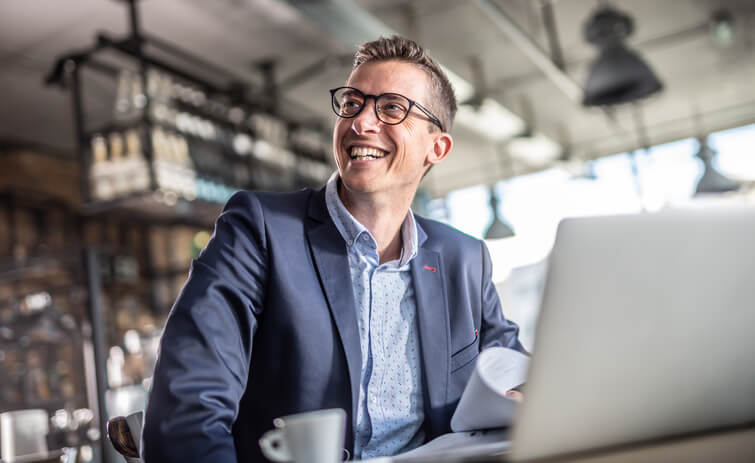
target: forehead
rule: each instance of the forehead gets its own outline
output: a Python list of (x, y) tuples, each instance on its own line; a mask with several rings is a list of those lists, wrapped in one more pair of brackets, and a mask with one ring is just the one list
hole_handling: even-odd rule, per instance
[(357, 88), (368, 94), (397, 93), (426, 104), (431, 83), (428, 74), (415, 64), (392, 60), (390, 61), (379, 61), (364, 63), (354, 70), (347, 81), (346, 85)]

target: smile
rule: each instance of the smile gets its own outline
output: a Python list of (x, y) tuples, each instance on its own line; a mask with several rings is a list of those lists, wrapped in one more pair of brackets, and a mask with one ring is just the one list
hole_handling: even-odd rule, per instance
[(353, 160), (371, 160), (383, 158), (387, 155), (387, 152), (373, 147), (361, 146), (354, 146), (350, 148), (349, 156)]

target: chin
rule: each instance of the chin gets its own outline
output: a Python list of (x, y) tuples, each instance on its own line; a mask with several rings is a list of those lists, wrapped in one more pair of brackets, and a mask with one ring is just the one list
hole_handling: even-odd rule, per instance
[(347, 174), (346, 176), (341, 175), (341, 180), (346, 188), (350, 191), (361, 193), (369, 193), (376, 190), (377, 185), (375, 181), (371, 179), (364, 176), (356, 175), (351, 175)]

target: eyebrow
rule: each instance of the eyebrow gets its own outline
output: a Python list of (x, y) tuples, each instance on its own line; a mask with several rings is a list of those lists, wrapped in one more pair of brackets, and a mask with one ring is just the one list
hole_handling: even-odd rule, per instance
[(350, 90), (344, 91), (343, 96), (350, 96), (363, 94), (364, 93), (360, 91), (355, 89), (354, 90)]

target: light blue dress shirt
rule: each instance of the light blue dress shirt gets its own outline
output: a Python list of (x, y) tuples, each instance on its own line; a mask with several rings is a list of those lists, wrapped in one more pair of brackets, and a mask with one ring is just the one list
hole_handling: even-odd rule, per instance
[(416, 311), (416, 304), (409, 263), (417, 255), (417, 231), (413, 213), (409, 211), (402, 225), (402, 250), (400, 259), (380, 264), (376, 241), (369, 231), (350, 214), (338, 196), (338, 174), (334, 173), (326, 185), (326, 203), (329, 214), (347, 245), (351, 282), (355, 298), (362, 359), (354, 452), (354, 457), (360, 459), (396, 454), (418, 446), (425, 440), (422, 425), (424, 417)]

